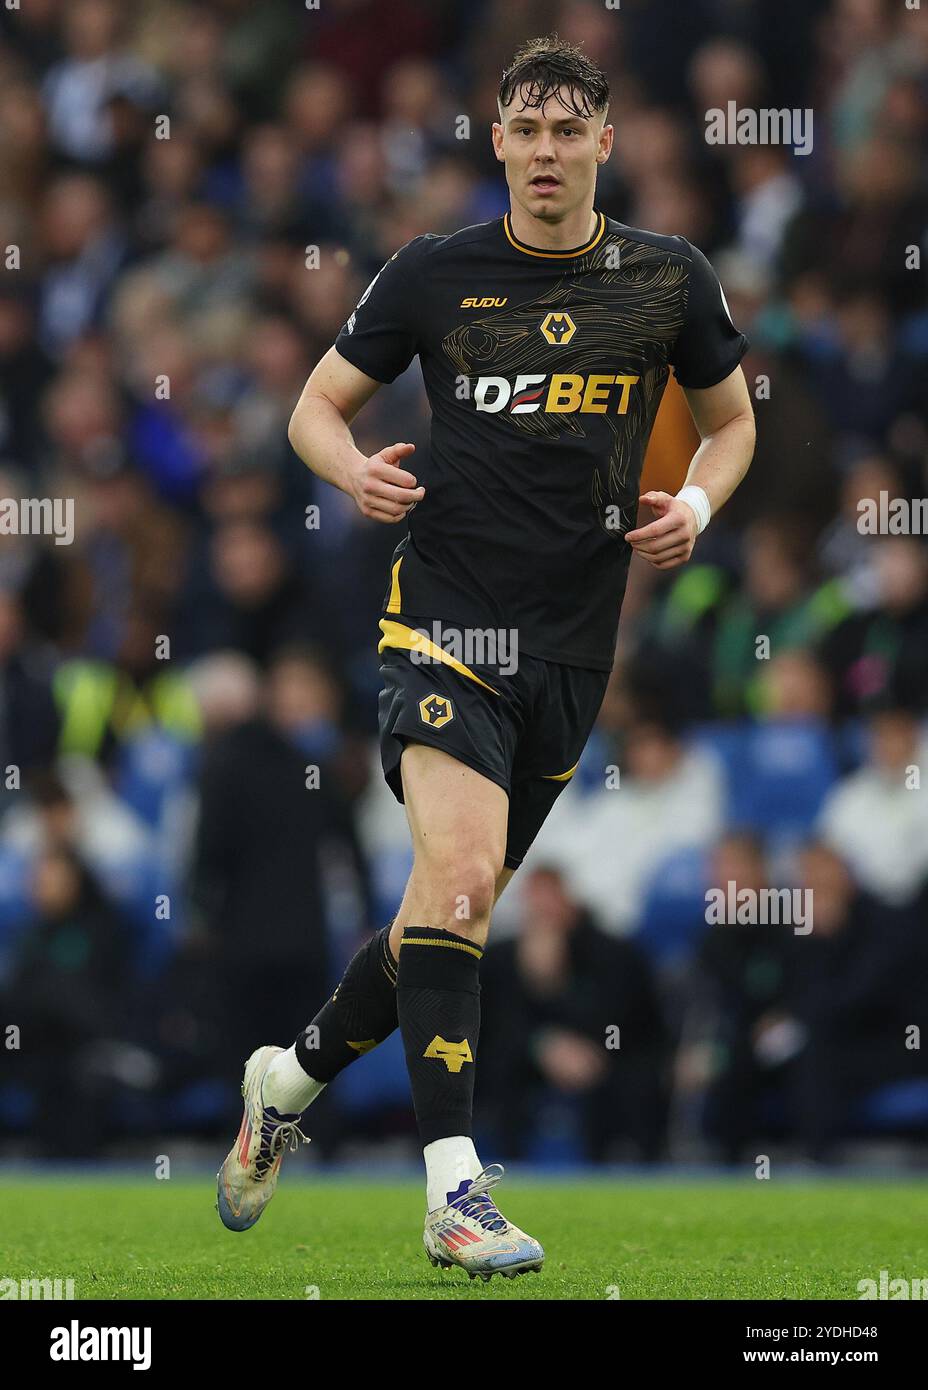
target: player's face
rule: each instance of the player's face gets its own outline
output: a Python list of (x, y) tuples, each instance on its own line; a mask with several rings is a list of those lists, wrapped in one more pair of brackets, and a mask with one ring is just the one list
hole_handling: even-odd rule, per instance
[(604, 124), (603, 115), (579, 116), (561, 100), (564, 92), (548, 98), (541, 109), (524, 105), (524, 89), (520, 89), (508, 107), (503, 108), (500, 122), (493, 125), (493, 142), (497, 157), (505, 163), (507, 180), (513, 200), (532, 216), (555, 223), (583, 205), (592, 205), (597, 167), (608, 158), (612, 146), (613, 126)]

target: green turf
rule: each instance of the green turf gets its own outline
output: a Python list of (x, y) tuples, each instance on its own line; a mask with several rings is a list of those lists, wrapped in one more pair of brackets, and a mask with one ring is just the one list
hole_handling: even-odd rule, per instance
[(315, 1287), (320, 1299), (624, 1299), (857, 1298), (858, 1279), (928, 1276), (928, 1188), (916, 1184), (806, 1181), (604, 1181), (543, 1183), (511, 1175), (499, 1202), (509, 1217), (542, 1240), (548, 1254), (544, 1271), (511, 1281), (470, 1282), (461, 1271), (439, 1272), (428, 1265), (421, 1246), (422, 1192), (418, 1184), (378, 1185), (362, 1182), (287, 1179), (257, 1227), (244, 1234), (229, 1234), (219, 1224), (210, 1180), (29, 1179), (1, 1181), (0, 1276), (74, 1278), (76, 1298), (303, 1299)]

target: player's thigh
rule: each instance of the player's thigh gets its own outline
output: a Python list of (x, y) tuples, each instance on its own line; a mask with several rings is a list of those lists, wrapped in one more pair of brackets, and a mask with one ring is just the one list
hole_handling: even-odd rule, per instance
[(509, 796), (498, 784), (433, 746), (412, 743), (405, 746), (401, 762), (404, 797), (413, 841), (414, 861), (401, 912), (413, 922), (420, 922), (472, 938), (482, 945), (486, 938), (505, 847)]
[(503, 865), (507, 831), (509, 802), (507, 793), (501, 786), (442, 750), (420, 743), (408, 742), (403, 749), (401, 769), (405, 806), (412, 836), (415, 865), (433, 872), (448, 870), (461, 871), (474, 861), (491, 874), (494, 888)]

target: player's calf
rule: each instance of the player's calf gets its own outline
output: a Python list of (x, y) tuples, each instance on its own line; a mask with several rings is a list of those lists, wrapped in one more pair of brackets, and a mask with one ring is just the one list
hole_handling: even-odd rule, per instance
[(504, 1219), (486, 1193), (502, 1176), (502, 1168), (482, 1169), (472, 1139), (473, 1088), (480, 1020), (479, 967), (483, 951), (471, 938), (447, 930), (409, 925), (403, 932), (397, 976), (398, 1013), (426, 1168), (427, 1202), (424, 1242), (432, 1263), (460, 1266), (487, 1279), (495, 1272), (518, 1273), (528, 1268), (540, 1268), (544, 1256), (540, 1245)]
[(266, 1081), (266, 1095), (268, 1102), (285, 1111), (301, 1113), (314, 1101), (329, 1082), (342, 1070), (388, 1037), (397, 1028), (396, 983), (396, 962), (389, 945), (390, 925), (370, 938), (353, 957), (335, 991), (291, 1046), (272, 1063)]

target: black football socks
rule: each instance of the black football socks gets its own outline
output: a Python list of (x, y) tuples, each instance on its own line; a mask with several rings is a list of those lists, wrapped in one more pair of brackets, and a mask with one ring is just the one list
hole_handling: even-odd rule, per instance
[(374, 935), (352, 958), (333, 996), (325, 1003), (311, 1023), (298, 1037), (294, 1045), (297, 1059), (307, 1075), (317, 1082), (327, 1083), (349, 1064), (372, 1049), (389, 1036), (397, 1026), (396, 965), (388, 942), (392, 923)]
[(418, 1126), (423, 1147), (450, 1136), (471, 1136), (475, 1063), (480, 1020), (479, 964), (484, 951), (472, 942), (440, 928), (406, 926), (401, 942), (396, 977), (396, 1005)]

